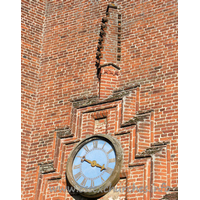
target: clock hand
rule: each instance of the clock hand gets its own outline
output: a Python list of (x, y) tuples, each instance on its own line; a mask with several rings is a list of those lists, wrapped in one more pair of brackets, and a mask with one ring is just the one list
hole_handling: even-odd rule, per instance
[(81, 160), (81, 162), (85, 161), (91, 164), (92, 164), (92, 161), (91, 161), (87, 159), (86, 160), (84, 155)]
[(84, 156), (82, 160), (81, 159), (82, 162), (85, 161), (91, 164), (92, 167), (95, 167), (96, 165), (96, 161), (95, 160), (91, 161), (87, 159), (86, 160)]
[(101, 171), (105, 169), (106, 169), (104, 163), (102, 166), (97, 163), (96, 162), (96, 167), (102, 168), (101, 169)]
[(84, 155), (81, 160), (81, 162), (85, 161), (91, 164), (92, 167), (96, 167), (94, 166), (101, 168), (101, 171), (105, 169), (106, 169), (104, 163), (102, 166), (97, 163), (96, 162), (95, 160), (91, 161), (87, 159), (86, 160)]

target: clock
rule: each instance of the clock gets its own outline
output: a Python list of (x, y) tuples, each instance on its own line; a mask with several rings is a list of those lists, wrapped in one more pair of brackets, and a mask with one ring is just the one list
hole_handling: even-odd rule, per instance
[(100, 135), (94, 135), (87, 138), (78, 143), (69, 156), (67, 163), (66, 172), (67, 178), (70, 185), (78, 192), (83, 196), (90, 198), (95, 198), (103, 195), (109, 191), (119, 181), (119, 177), (122, 163), (122, 149), (120, 143), (116, 139), (109, 135), (98, 134)]

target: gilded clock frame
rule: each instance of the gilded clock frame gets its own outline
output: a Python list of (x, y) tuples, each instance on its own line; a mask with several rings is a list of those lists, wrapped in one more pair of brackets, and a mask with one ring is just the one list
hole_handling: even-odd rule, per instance
[[(88, 198), (96, 198), (102, 196), (107, 193), (109, 192), (110, 188), (114, 187), (116, 185), (120, 178), (120, 173), (122, 165), (123, 159), (123, 155), (121, 145), (119, 141), (110, 135), (98, 134), (97, 135), (93, 135), (84, 139), (76, 145), (77, 146), (73, 149), (68, 158), (66, 168), (66, 177), (70, 185), (81, 195)], [(72, 170), (73, 162), (74, 159), (79, 150), (86, 144), (92, 141), (99, 139), (103, 140), (107, 142), (111, 145), (115, 152), (116, 156), (116, 162), (115, 167), (112, 173), (108, 179), (101, 185), (96, 187), (95, 189), (91, 188), (84, 188), (77, 184), (73, 176)]]

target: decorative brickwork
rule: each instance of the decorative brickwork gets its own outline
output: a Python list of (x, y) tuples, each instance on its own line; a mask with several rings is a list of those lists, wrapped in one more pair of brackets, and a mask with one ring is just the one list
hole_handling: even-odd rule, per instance
[[(80, 196), (64, 190), (68, 184), (65, 173), (68, 156), (77, 143), (89, 136), (101, 133), (110, 135), (120, 141), (123, 151), (123, 163), (119, 181), (116, 187), (124, 187), (123, 191), (118, 192), (113, 190), (99, 199), (136, 199), (140, 200), (177, 199), (178, 173), (178, 126), (177, 119), (178, 115), (177, 78), (177, 1), (172, 0), (160, 1), (146, 1), (124, 0), (110, 1), (102, 0), (98, 1), (92, 0), (85, 1), (67, 0), (22, 0), (22, 153), (22, 200), (33, 200), (52, 199), (57, 200), (86, 199)], [(169, 191), (161, 189), (162, 184), (168, 187)], [(134, 191), (130, 192), (129, 188), (134, 186)], [(54, 187), (58, 191), (50, 191)]]

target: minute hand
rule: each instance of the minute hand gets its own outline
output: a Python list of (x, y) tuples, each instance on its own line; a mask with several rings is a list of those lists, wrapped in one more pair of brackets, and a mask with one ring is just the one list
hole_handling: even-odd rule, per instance
[(92, 164), (92, 161), (88, 160), (89, 159), (84, 159), (85, 161), (91, 164)]
[(81, 162), (85, 161), (91, 164), (92, 164), (92, 161), (91, 161), (87, 159), (86, 160), (84, 155), (81, 160)]

